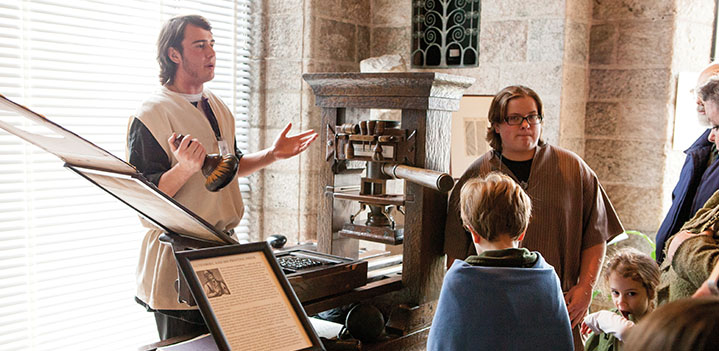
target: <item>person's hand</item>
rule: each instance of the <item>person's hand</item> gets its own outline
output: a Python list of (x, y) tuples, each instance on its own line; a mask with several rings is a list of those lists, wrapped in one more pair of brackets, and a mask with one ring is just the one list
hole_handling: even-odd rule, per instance
[(580, 331), (583, 335), (588, 334), (590, 331), (596, 334), (605, 333), (613, 335), (619, 339), (620, 341), (624, 339), (626, 332), (634, 326), (634, 323), (616, 313), (607, 310), (603, 310), (587, 315), (583, 320)]
[(713, 295), (709, 288), (708, 287), (706, 280), (700, 287), (692, 296), (692, 298), (696, 298), (700, 297), (711, 296)]
[(599, 334), (603, 332), (602, 328), (601, 328), (599, 320), (603, 313), (607, 312), (612, 313), (607, 311), (600, 311), (593, 313), (589, 314), (583, 318), (583, 320), (581, 324), (580, 331), (582, 335), (586, 335), (592, 332)]
[(564, 296), (572, 328), (576, 327), (582, 320), (586, 314), (592, 298), (592, 287), (584, 284), (579, 284), (572, 287)]
[(580, 327), (580, 333), (585, 336), (592, 332), (593, 332), (597, 333), (585, 322), (587, 321), (583, 321)]
[(682, 230), (674, 235), (673, 236), (670, 244), (667, 249), (667, 254), (665, 258), (670, 263), (674, 255), (679, 246), (687, 239), (701, 235), (713, 235), (713, 231), (709, 230), (705, 230), (705, 231), (699, 234), (695, 234), (686, 230)]
[(178, 134), (174, 133), (168, 138), (169, 145), (173, 154), (178, 161), (177, 167), (181, 168), (185, 172), (189, 174), (193, 174), (201, 169), (205, 159), (206, 153), (204, 146), (196, 139), (191, 138), (189, 134), (184, 136), (177, 148), (174, 144)]
[(294, 156), (306, 150), (309, 146), (319, 135), (313, 130), (308, 130), (296, 135), (288, 136), (287, 135), (293, 124), (288, 123), (284, 129), (276, 139), (273, 144), (271, 151), (271, 153), (275, 160), (286, 159)]
[(714, 267), (707, 280), (702, 283), (700, 287), (692, 296), (693, 298), (709, 296), (713, 296), (715, 295), (709, 287), (710, 280), (714, 285), (719, 278), (719, 262), (717, 262)]

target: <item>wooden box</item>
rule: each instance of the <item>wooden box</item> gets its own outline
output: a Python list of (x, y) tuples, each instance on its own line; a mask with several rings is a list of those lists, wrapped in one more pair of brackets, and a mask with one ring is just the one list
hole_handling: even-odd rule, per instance
[[(302, 249), (294, 249), (275, 253), (276, 257), (296, 295), (302, 303), (348, 291), (366, 284), (367, 280), (367, 261), (360, 261)], [(282, 261), (294, 259), (304, 259), (313, 261), (315, 265), (304, 268), (296, 269), (290, 267)]]

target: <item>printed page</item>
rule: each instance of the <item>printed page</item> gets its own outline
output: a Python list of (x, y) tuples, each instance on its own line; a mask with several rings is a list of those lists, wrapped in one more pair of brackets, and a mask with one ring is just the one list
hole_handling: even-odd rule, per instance
[(202, 259), (192, 260), (191, 264), (198, 277), (220, 326), (232, 350), (295, 350), (311, 347), (312, 343), (266, 258), (261, 251)]

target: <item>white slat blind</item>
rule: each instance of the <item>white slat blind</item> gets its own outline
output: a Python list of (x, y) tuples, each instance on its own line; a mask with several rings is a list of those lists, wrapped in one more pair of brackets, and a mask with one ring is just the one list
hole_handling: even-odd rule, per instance
[[(132, 210), (62, 166), (57, 158), (0, 129), (0, 351), (19, 350), (131, 350), (157, 340), (154, 318), (134, 302), (135, 272), (141, 240), (145, 232)], [(29, 107), (123, 159), (128, 117), (147, 95), (159, 87), (155, 42), (162, 23), (176, 14), (197, 13), (209, 19), (213, 26), (217, 55), (216, 78), (207, 85), (226, 102), (236, 115), (238, 147), (245, 152), (248, 147), (250, 20), (250, 0), (216, 0), (194, 1), (164, 0), (0, 0), (0, 94)], [(245, 218), (237, 231), (241, 239), (247, 239), (249, 223)], [(241, 180), (243, 196), (249, 197), (249, 182)]]

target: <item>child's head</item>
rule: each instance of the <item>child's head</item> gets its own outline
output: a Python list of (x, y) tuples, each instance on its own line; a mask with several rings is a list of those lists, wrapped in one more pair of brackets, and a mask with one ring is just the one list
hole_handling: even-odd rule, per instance
[(663, 351), (684, 350), (701, 351), (716, 350), (719, 343), (719, 297), (706, 297), (704, 298), (688, 298), (676, 300), (660, 306), (648, 316), (640, 321), (627, 334), (623, 349), (627, 351), (637, 351), (642, 350)]
[(513, 240), (517, 240), (525, 231), (529, 223), (531, 212), (531, 202), (528, 196), (516, 182), (506, 175), (494, 171), (483, 178), (475, 178), (467, 181), (461, 189), (460, 200), (461, 217), (464, 225), (470, 227), (480, 236), (490, 242), (496, 241), (500, 235), (507, 235)]
[(609, 286), (613, 304), (626, 316), (631, 313), (636, 319), (640, 318), (653, 309), (653, 304), (660, 275), (659, 269), (655, 261), (649, 256), (632, 249), (625, 249), (614, 254), (607, 263), (604, 273), (604, 277)]

